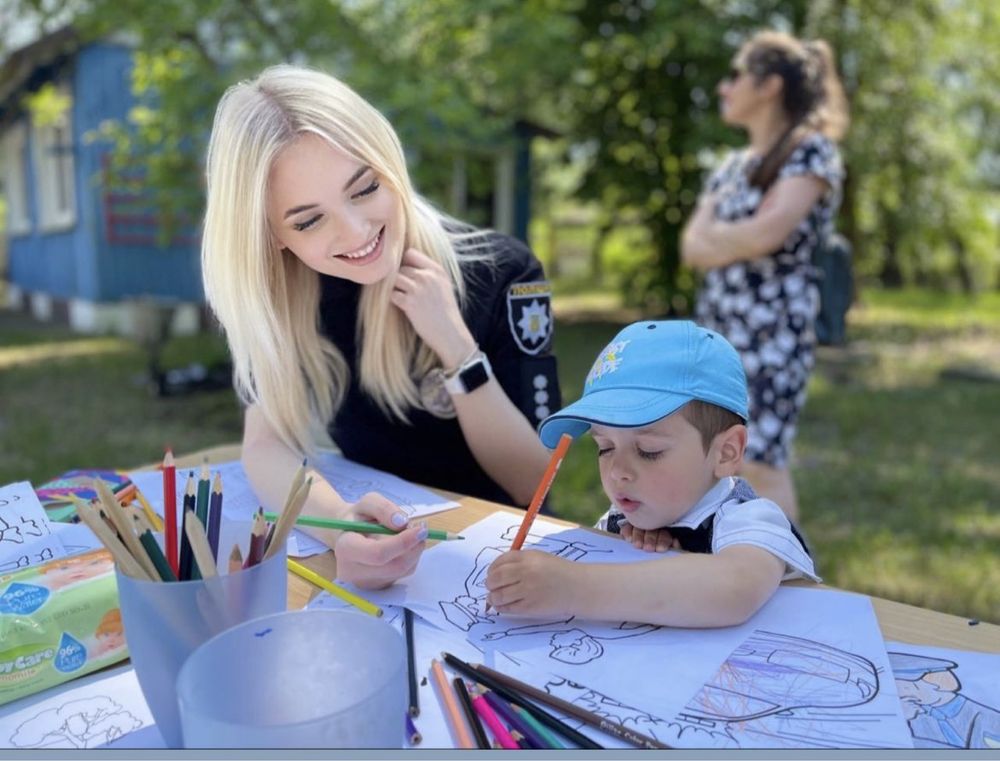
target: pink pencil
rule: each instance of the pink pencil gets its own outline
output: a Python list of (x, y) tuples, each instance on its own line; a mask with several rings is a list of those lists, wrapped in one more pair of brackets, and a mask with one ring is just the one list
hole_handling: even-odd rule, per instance
[(519, 745), (510, 733), (503, 725), (499, 718), (478, 690), (474, 688), (472, 698), (473, 709), (479, 714), (503, 749), (520, 749)]

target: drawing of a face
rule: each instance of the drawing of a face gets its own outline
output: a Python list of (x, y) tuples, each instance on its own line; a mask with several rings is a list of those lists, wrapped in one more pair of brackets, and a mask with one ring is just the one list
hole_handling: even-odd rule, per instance
[(903, 707), (905, 717), (908, 721), (913, 719), (927, 707), (943, 705), (953, 700), (960, 685), (958, 680), (952, 672), (948, 670), (925, 673), (920, 679), (911, 681), (896, 679), (897, 690)]
[(574, 628), (564, 632), (554, 633), (550, 640), (553, 649), (551, 655), (554, 659), (571, 664), (586, 663), (603, 655), (603, 647), (597, 640), (579, 629)]
[(598, 425), (592, 425), (591, 433), (598, 447), (599, 465), (604, 490), (616, 507), (626, 515), (629, 523), (639, 529), (656, 529), (672, 524), (689, 511), (716, 482), (712, 458), (703, 449), (701, 435), (678, 411), (647, 426), (639, 428), (620, 428)]

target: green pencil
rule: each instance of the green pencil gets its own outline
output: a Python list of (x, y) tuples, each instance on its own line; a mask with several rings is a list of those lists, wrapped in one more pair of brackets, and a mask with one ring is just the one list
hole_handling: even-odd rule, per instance
[[(322, 528), (363, 533), (388, 534), (395, 534), (399, 532), (378, 524), (363, 522), (303, 515), (296, 520), (296, 524)], [(461, 540), (465, 537), (449, 531), (434, 529), (429, 529), (428, 534), (429, 539), (445, 541), (454, 540)], [(273, 521), (277, 520), (279, 514), (264, 512), (265, 520)]]

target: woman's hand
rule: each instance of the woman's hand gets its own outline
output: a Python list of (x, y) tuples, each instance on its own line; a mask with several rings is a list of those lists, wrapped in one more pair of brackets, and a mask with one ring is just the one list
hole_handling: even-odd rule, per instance
[(400, 269), (396, 275), (391, 298), (393, 303), (404, 312), (419, 336), (437, 355), (446, 369), (455, 368), (475, 350), (476, 343), (462, 317), (451, 279), (442, 266), (418, 250), (410, 248), (404, 252)]
[(334, 545), (338, 579), (368, 589), (377, 589), (387, 587), (397, 580), (413, 573), (425, 545), (428, 530), (425, 522), (418, 522), (407, 526), (407, 516), (388, 499), (376, 493), (368, 493), (356, 502), (344, 517), (350, 520), (375, 522), (399, 532), (395, 536), (342, 531)]
[(637, 529), (627, 522), (622, 522), (619, 527), (621, 536), (625, 541), (629, 542), (638, 549), (650, 552), (664, 553), (672, 549), (680, 549), (680, 543), (671, 534), (668, 529), (646, 530)]

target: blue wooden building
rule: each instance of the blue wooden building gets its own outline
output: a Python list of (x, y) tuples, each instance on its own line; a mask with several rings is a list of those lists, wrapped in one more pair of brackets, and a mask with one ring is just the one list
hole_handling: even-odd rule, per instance
[[(109, 143), (92, 138), (105, 119), (124, 120), (133, 103), (131, 92), (132, 53), (128, 46), (107, 41), (82, 43), (70, 28), (49, 35), (11, 54), (0, 71), (0, 172), (6, 203), (6, 272), (0, 274), (8, 283), (8, 301), (41, 319), (64, 322), (83, 332), (134, 332), (135, 300), (172, 304), (174, 332), (190, 332), (200, 327), (202, 296), (197, 241), (191, 233), (162, 246), (156, 214), (142, 198), (116, 191), (108, 176)], [(55, 89), (58, 102), (66, 105), (57, 118), (36, 119), (24, 100), (46, 87)]]

